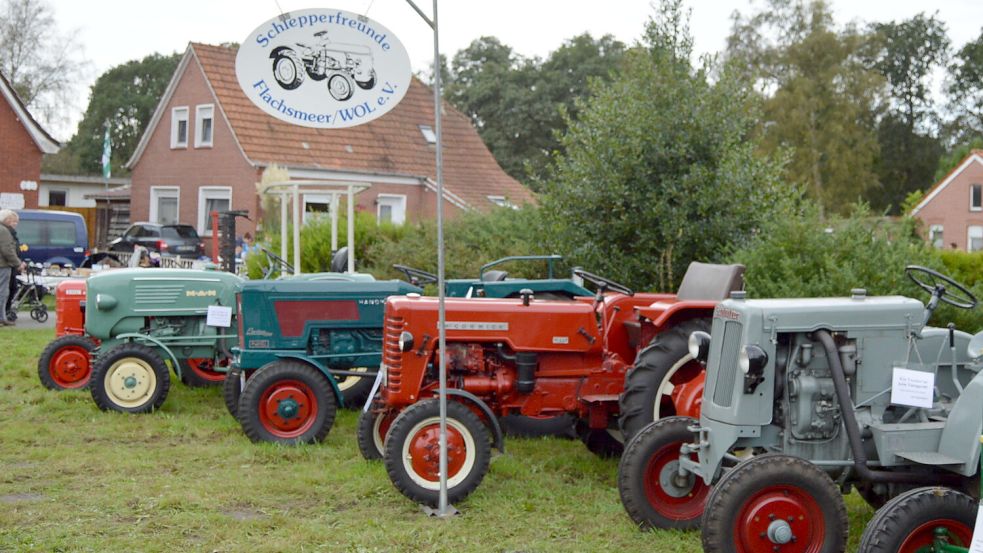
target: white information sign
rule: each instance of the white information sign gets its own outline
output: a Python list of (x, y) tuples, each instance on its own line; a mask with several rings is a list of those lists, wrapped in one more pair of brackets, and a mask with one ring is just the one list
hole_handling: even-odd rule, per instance
[(236, 57), (236, 75), (240, 86), (250, 100), (268, 114), (292, 124), (318, 128), (347, 128), (372, 121), (392, 109), (404, 96), (411, 82), (411, 65), (405, 48), (390, 30), (367, 17), (345, 11), (319, 8), (285, 13), (262, 24), (243, 40)]
[(931, 408), (933, 404), (934, 386), (934, 373), (919, 371), (895, 367), (893, 371), (891, 398), (891, 404), (904, 405), (925, 408)]
[(983, 507), (978, 509), (975, 525), (973, 536), (969, 549), (969, 553), (983, 553)]
[(15, 209), (13, 210), (23, 209), (25, 205), (24, 195), (20, 193), (0, 193), (0, 209)]
[(231, 326), (232, 311), (232, 307), (212, 305), (208, 307), (206, 322), (208, 326), (220, 327), (227, 328)]

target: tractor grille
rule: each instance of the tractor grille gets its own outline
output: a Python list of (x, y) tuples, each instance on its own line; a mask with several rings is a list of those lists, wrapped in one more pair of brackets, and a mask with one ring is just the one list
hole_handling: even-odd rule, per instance
[(401, 354), (398, 343), (403, 327), (403, 318), (386, 316), (385, 321), (385, 330), (383, 346), (383, 362), (387, 369), (387, 388), (393, 393), (399, 393), (401, 390), (402, 368), (401, 363)]
[(151, 284), (146, 285), (136, 284), (134, 295), (134, 303), (137, 305), (146, 305), (175, 304), (184, 290), (184, 284), (170, 285), (164, 284), (160, 282), (155, 282)]
[(713, 403), (722, 407), (730, 407), (732, 403), (733, 391), (739, 370), (738, 363), (738, 357), (742, 327), (739, 322), (727, 321), (724, 326), (722, 345), (716, 366), (718, 371), (713, 396)]

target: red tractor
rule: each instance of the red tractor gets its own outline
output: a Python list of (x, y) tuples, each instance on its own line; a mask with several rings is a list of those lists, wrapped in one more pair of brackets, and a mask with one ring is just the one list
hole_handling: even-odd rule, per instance
[(86, 281), (81, 279), (69, 279), (58, 284), (56, 290), (56, 339), (49, 343), (43, 351), (38, 363), (38, 373), (43, 386), (53, 390), (76, 389), (85, 387), (88, 383), (91, 372), (90, 352), (95, 349), (96, 343), (85, 335), (84, 320), (86, 293)]
[[(579, 270), (574, 273), (597, 286), (596, 297), (580, 297), (572, 302), (537, 300), (523, 292), (520, 299), (446, 299), (446, 361), (448, 393), (448, 501), (460, 501), (478, 486), (488, 468), (491, 446), (505, 450), (498, 417), (515, 414), (531, 417), (550, 417), (570, 413), (578, 418), (578, 434), (591, 451), (604, 455), (620, 454), (619, 411), (630, 411), (628, 431), (662, 414), (698, 409), (698, 402), (690, 397), (701, 384), (699, 366), (690, 360), (683, 340), (684, 353), (664, 370), (631, 370), (637, 356), (642, 361), (666, 348), (658, 338), (675, 328), (704, 325), (717, 302), (742, 285), (743, 267), (693, 264), (678, 294), (638, 294), (611, 280)], [(439, 429), (437, 323), (437, 299), (412, 296), (390, 298), (386, 304), (381, 397), (359, 421), (359, 445), (366, 458), (382, 454), (392, 482), (410, 499), (433, 506), (438, 502)], [(633, 394), (622, 397), (626, 379)]]

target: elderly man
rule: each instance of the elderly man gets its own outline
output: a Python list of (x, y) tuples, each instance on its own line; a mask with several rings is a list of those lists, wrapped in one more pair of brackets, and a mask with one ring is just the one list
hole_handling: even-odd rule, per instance
[(13, 322), (7, 319), (6, 307), (10, 286), (10, 280), (13, 276), (13, 272), (23, 265), (17, 254), (15, 235), (15, 230), (19, 220), (17, 213), (8, 209), (1, 209), (0, 214), (0, 326), (13, 326)]

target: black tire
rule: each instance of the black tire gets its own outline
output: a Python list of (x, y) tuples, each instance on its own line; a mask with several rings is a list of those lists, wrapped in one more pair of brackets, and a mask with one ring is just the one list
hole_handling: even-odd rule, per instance
[(642, 529), (656, 528), (690, 530), (699, 526), (710, 488), (701, 477), (691, 474), (682, 483), (673, 478), (678, 470), (679, 449), (683, 444), (693, 442), (696, 437), (687, 428), (695, 424), (697, 420), (687, 417), (667, 417), (651, 423), (635, 435), (625, 448), (618, 468), (618, 486), (622, 504), (634, 522)]
[(351, 98), (354, 92), (354, 88), (352, 84), (352, 80), (346, 75), (341, 73), (336, 73), (328, 78), (327, 83), (327, 87), (330, 95), (337, 101), (345, 101)]
[(39, 323), (45, 323), (48, 319), (48, 313), (46, 307), (39, 307), (31, 310), (30, 315), (32, 319)]
[(241, 394), (242, 389), (241, 384), (241, 376), (242, 372), (241, 368), (235, 367), (231, 367), (227, 373), (223, 385), (223, 401), (228, 411), (233, 417), (237, 419), (238, 404)]
[[(283, 88), (287, 90), (294, 90), (302, 84), (305, 78), (306, 73), (303, 62), (299, 58), (296, 53), (291, 50), (283, 50), (274, 57), (272, 64), (272, 71), (275, 81)], [(280, 71), (288, 66), (284, 64), (290, 64), (293, 68), (291, 72)]]
[(179, 359), (181, 366), (181, 381), (185, 386), (196, 388), (211, 387), (215, 387), (223, 385), (226, 373), (214, 370), (214, 360), (197, 358)]
[(96, 347), (93, 341), (88, 337), (75, 335), (63, 335), (49, 343), (42, 352), (38, 362), (38, 373), (41, 383), (50, 390), (83, 389), (88, 385), (91, 376), (93, 363), (91, 353)]
[(131, 343), (123, 343), (99, 355), (94, 363), (89, 386), (92, 398), (100, 409), (106, 411), (111, 410), (129, 413), (146, 413), (158, 410), (167, 397), (170, 385), (169, 371), (163, 360), (155, 349), (141, 344)]
[(379, 405), (375, 405), (368, 410), (360, 413), (357, 425), (357, 441), (360, 452), (365, 460), (381, 460), (384, 455), (384, 448), (386, 437), (395, 419), (400, 414), (393, 409), (383, 410)]
[(626, 375), (624, 391), (619, 398), (619, 426), (627, 442), (638, 432), (652, 422), (666, 416), (682, 415), (698, 418), (698, 413), (690, 412), (677, 413), (671, 397), (663, 393), (664, 385), (681, 376), (689, 376), (705, 370), (689, 353), (688, 340), (691, 333), (697, 331), (709, 332), (710, 320), (700, 318), (685, 321), (659, 334), (638, 354), (635, 365)]
[(293, 445), (303, 443), (313, 443), (322, 441), (330, 430), (333, 424), (337, 408), (336, 398), (326, 376), (315, 368), (301, 362), (289, 360), (281, 360), (268, 364), (251, 375), (241, 395), (237, 409), (238, 419), (246, 435), (254, 442), (272, 442)]
[(362, 81), (357, 80), (359, 79), (354, 79), (357, 86), (364, 90), (368, 90), (372, 89), (375, 85), (376, 81), (376, 73), (374, 69), (370, 73), (369, 79)]
[(507, 436), (532, 438), (551, 436), (572, 439), (577, 437), (574, 427), (576, 419), (573, 415), (565, 414), (556, 416), (541, 418), (516, 415), (507, 415), (499, 419), (503, 431)]
[(910, 553), (932, 545), (936, 528), (946, 528), (949, 544), (968, 548), (972, 539), (978, 505), (972, 497), (951, 489), (939, 487), (924, 487), (908, 491), (894, 498), (879, 509), (864, 531), (858, 551), (862, 553)]
[(624, 444), (613, 435), (609, 429), (590, 429), (586, 421), (581, 419), (576, 422), (575, 427), (575, 431), (579, 438), (589, 451), (602, 458), (615, 458), (620, 456), (624, 449)]
[[(413, 501), (437, 508), (439, 500), (439, 482), (437, 475), (440, 457), (429, 453), (438, 451), (439, 403), (438, 399), (429, 399), (414, 404), (403, 411), (393, 423), (385, 443), (384, 461), (390, 479), (400, 492)], [(464, 405), (455, 401), (447, 401), (448, 448), (448, 478), (447, 495), (449, 503), (455, 503), (464, 499), (478, 487), (488, 469), (490, 458), (490, 447), (488, 430), (478, 416)], [(416, 448), (427, 449), (428, 459), (421, 459), (411, 447), (416, 439)], [(425, 464), (428, 472), (423, 476), (412, 466)]]
[[(737, 551), (772, 551), (776, 543), (770, 534), (772, 524), (780, 522), (793, 537), (783, 536), (801, 543), (820, 544), (815, 553), (842, 553), (846, 546), (848, 523), (844, 501), (837, 486), (826, 473), (806, 460), (783, 454), (763, 454), (746, 460), (724, 475), (711, 489), (702, 519), (702, 542), (704, 550), (722, 553), (733, 553)], [(797, 513), (790, 522), (784, 517), (790, 513)], [(776, 512), (783, 516), (773, 519)]]
[[(337, 384), (343, 399), (343, 406), (352, 409), (361, 409), (364, 405), (373, 387), (375, 380), (375, 375), (363, 377), (337, 377)], [(367, 370), (365, 368), (351, 369), (352, 371)]]

